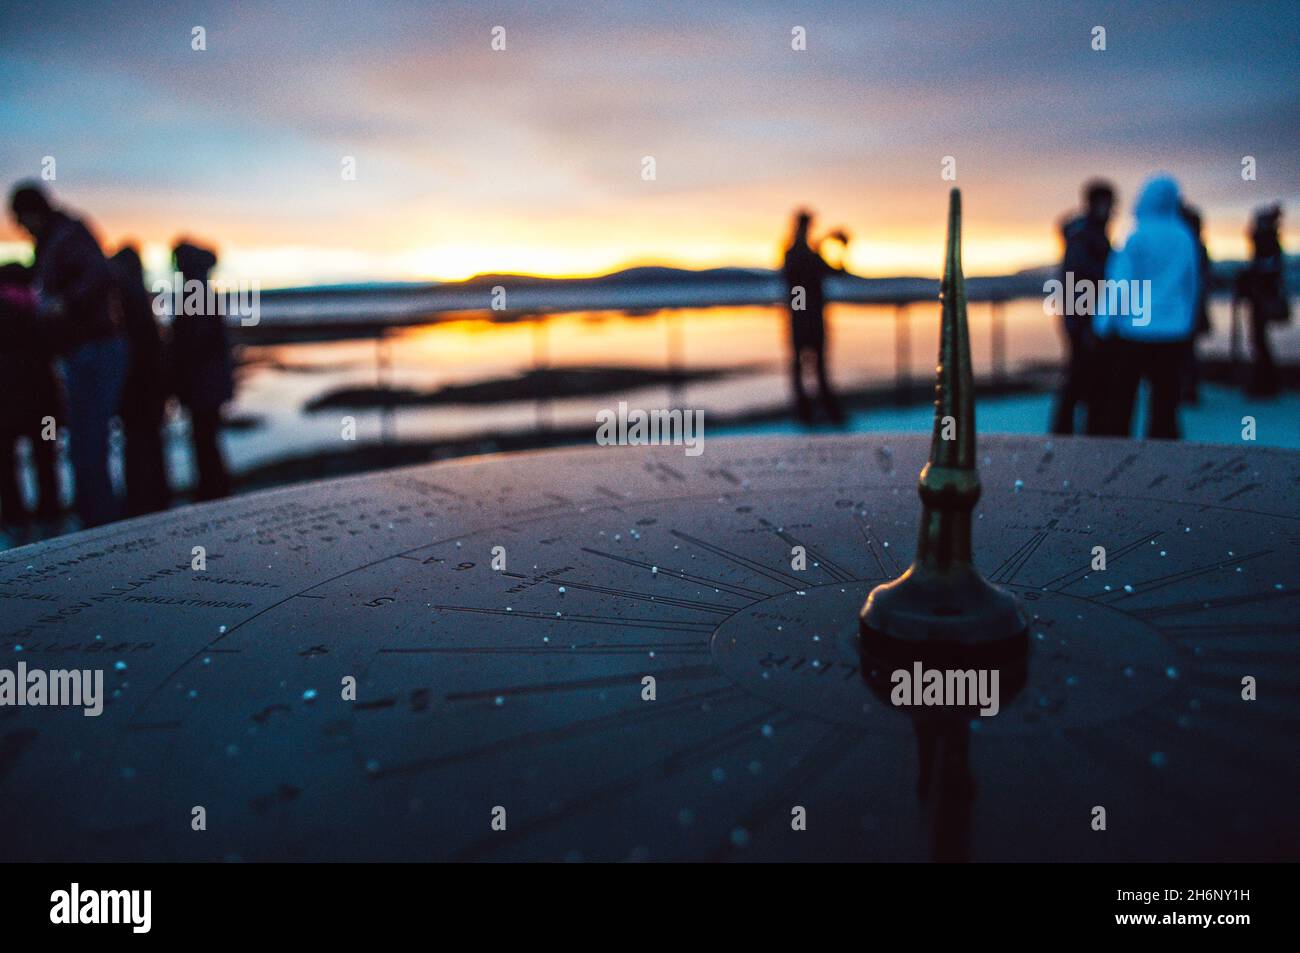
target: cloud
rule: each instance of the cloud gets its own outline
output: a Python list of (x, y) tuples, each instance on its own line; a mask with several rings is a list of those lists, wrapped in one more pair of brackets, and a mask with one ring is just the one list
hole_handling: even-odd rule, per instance
[[(1287, 3), (1216, 7), (1047, 2), (986, 6), (943, 2), (855, 7), (826, 3), (528, 5), (509, 3), (397, 4), (354, 0), (289, 7), (125, 3), (105, 17), (59, 2), (31, 14), (7, 5), (0, 21), (0, 168), (13, 178), (34, 172), (44, 154), (58, 157), (58, 192), (89, 210), (115, 235), (129, 230), (165, 242), (169, 223), (256, 248), (328, 246), (364, 257), (515, 231), (545, 244), (546, 227), (583, 231), (589, 250), (616, 245), (630, 259), (659, 247), (732, 247), (741, 258), (776, 241), (788, 208), (807, 200), (875, 236), (935, 234), (940, 159), (953, 154), (972, 208), (983, 208), (1010, 248), (1037, 241), (1045, 257), (1055, 253), (1054, 221), (1073, 201), (1082, 178), (1109, 173), (1130, 189), (1154, 166), (1171, 168), (1215, 214), (1241, 216), (1265, 197), (1294, 199), (1300, 160), (1294, 147), (1297, 16)], [(1235, 172), (1244, 153), (1258, 157), (1262, 179), (1247, 189)], [(796, 23), (807, 30), (808, 50), (790, 50), (790, 30)], [(639, 174), (646, 154), (656, 158), (657, 179), (648, 185)], [(1106, 26), (1108, 50), (1091, 50), (1090, 30)], [(189, 49), (194, 25), (207, 29), (207, 51)], [(344, 155), (356, 158), (356, 181), (339, 176)], [(506, 28), (506, 52), (489, 46), (495, 25)], [(773, 235), (745, 238), (746, 230), (766, 227)]]

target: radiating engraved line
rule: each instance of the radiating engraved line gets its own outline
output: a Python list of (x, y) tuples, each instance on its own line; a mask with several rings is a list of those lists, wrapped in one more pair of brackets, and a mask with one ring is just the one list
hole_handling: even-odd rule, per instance
[(1051, 520), (1045, 529), (1038, 531), (995, 570), (991, 576), (992, 581), (1011, 584), (1019, 573), (1025, 566), (1048, 536), (1051, 529), (1056, 526), (1057, 520)]
[(680, 482), (686, 482), (686, 477), (678, 470), (666, 464), (660, 462), (656, 462), (651, 466), (647, 466), (647, 470), (652, 472), (656, 469), (671, 476)]
[[(553, 502), (506, 513), (510, 521), (500, 524), (497, 528), (518, 531), (519, 527), (512, 522), (522, 517), (527, 522), (568, 511), (575, 513), (592, 511), (621, 510), (621, 507), (611, 505), (602, 500), (585, 498), (560, 502)], [(481, 536), (486, 528), (467, 531), (466, 535)], [(649, 498), (635, 502), (648, 503), (655, 502)], [(620, 502), (625, 503), (634, 502), (624, 498), (619, 498)], [(553, 498), (559, 499), (556, 495), (547, 493)]]
[(879, 569), (879, 576), (884, 577), (889, 575), (879, 555), (875, 549), (871, 533), (867, 528), (863, 520), (855, 514), (850, 517), (862, 536), (868, 551), (876, 563)]
[(1110, 593), (1105, 593), (1103, 597), (1109, 597), (1108, 605), (1145, 594), (1158, 589), (1228, 567), (1234, 566), (1259, 557), (1271, 554), (1273, 550), (1260, 550), (1241, 557), (1234, 557), (1198, 567), (1159, 577), (1132, 585), (1131, 590), (1123, 589), (1113, 589)]
[(530, 655), (558, 655), (581, 654), (606, 655), (632, 655), (643, 656), (651, 652), (664, 655), (707, 655), (711, 652), (707, 645), (683, 643), (635, 643), (623, 645), (607, 645), (594, 643), (587, 645), (562, 644), (519, 647), (467, 646), (411, 647), (379, 648), (378, 654), (437, 654)]
[(1107, 485), (1113, 482), (1139, 459), (1139, 455), (1135, 453), (1127, 455), (1120, 460), (1102, 480), (1102, 485)]
[(735, 475), (732, 471), (725, 467), (720, 467), (706, 471), (709, 476), (719, 476), (729, 483), (734, 486), (741, 486), (743, 481)]
[(1186, 481), (1185, 490), (1194, 491), (1215, 482), (1221, 482), (1225, 479), (1231, 479), (1234, 474), (1238, 474), (1248, 469), (1247, 458), (1243, 455), (1238, 455), (1224, 462), (1207, 461), (1195, 472), (1205, 474)]
[[(1060, 591), (1080, 581), (1093, 571), (1089, 562), (1085, 559), (1085, 566), (1061, 575), (1045, 583), (1042, 588), (1055, 591)], [(1158, 531), (1149, 534), (1134, 542), (1109, 552), (1107, 559), (1108, 564), (1112, 563), (1127, 554), (1159, 537), (1162, 533)]]
[[(458, 534), (444, 539), (420, 544), (347, 569), (286, 596), (229, 626), (226, 631), (179, 663), (175, 668), (146, 693), (137, 711), (143, 711), (179, 673), (207, 652), (214, 651), (211, 647), (244, 625), (289, 603), (292, 599), (352, 574), (361, 572), (388, 561), (446, 545), (458, 538)], [(43, 547), (44, 556), (87, 542), (88, 533), (78, 534), (74, 542), (61, 545), (56, 542)], [(714, 583), (715, 588), (766, 598), (772, 594), (722, 584)], [(128, 531), (110, 531), (94, 536), (90, 541), (98, 542), (121, 535)], [(670, 498), (645, 498), (635, 501), (643, 505), (664, 501)], [(0, 566), (6, 565), (6, 560), (0, 555)], [(694, 578), (678, 573), (680, 578)], [(22, 560), (15, 559), (8, 562), (17, 563)]]
[[(692, 582), (722, 591), (753, 598), (756, 601), (768, 598), (773, 594), (696, 575), (660, 567), (660, 574), (673, 578)], [(652, 569), (652, 564), (582, 546), (582, 551), (608, 559), (647, 570)]]
[(718, 545), (709, 543), (674, 528), (670, 532), (673, 536), (728, 560), (779, 583), (787, 583), (793, 588), (798, 588), (804, 585), (800, 580), (781, 571), (772, 569), (746, 557)]
[(822, 569), (836, 582), (846, 582), (853, 581), (855, 577), (810, 545), (801, 541), (788, 532), (775, 526), (766, 519), (760, 518), (759, 522), (780, 538), (790, 546), (802, 546), (818, 567)]
[[(395, 558), (427, 548), (428, 544), (423, 544), (395, 554), (386, 555), (356, 567), (350, 568), (289, 595), (278, 601), (269, 604), (262, 609), (226, 628), (226, 630), (210, 642), (209, 646), (227, 637), (241, 627), (265, 614), (286, 604), (295, 598), (301, 597), (315, 589), (354, 573), (361, 572)], [(159, 689), (197, 656), (212, 649), (206, 648), (200, 650), (184, 662), (159, 685)], [(156, 688), (149, 697), (158, 690)]]
[(1225, 503), (1253, 490), (1263, 488), (1265, 484), (1257, 483), (1251, 483), (1241, 487), (1229, 494), (1220, 498), (1219, 503)]
[(545, 581), (558, 587), (563, 586), (567, 588), (588, 591), (658, 604), (726, 615), (731, 615), (743, 607), (729, 606), (719, 603), (682, 599), (611, 587), (605, 587), (557, 578), (552, 578)]
[[(567, 681), (561, 681), (448, 693), (444, 696), (447, 701), (469, 701), (542, 694), (575, 692), (598, 688), (618, 686), (632, 686), (639, 695), (641, 678), (648, 673), (640, 669), (633, 671), (612, 675)], [(713, 665), (690, 666), (653, 673), (657, 681), (673, 682), (707, 678), (724, 678), (720, 669)]]
[[(1127, 501), (1156, 504), (1182, 508), (1195, 507), (1195, 512), (1220, 511), (1227, 513), (1241, 513), (1263, 517), (1273, 520), (1300, 521), (1300, 513), (1292, 513), (1285, 510), (1267, 511), (1243, 507), (1224, 506), (1215, 503), (1111, 492), (1088, 491), (1082, 495), (1091, 502)], [(1022, 493), (1058, 499), (1077, 499), (1080, 495), (1080, 491), (1073, 491), (1064, 492), (1060, 490), (1025, 487)], [(1263, 453), (1265, 448), (1260, 448), (1258, 452)]]
[(1242, 605), (1251, 605), (1281, 599), (1292, 598), (1300, 594), (1300, 590), (1275, 590), (1263, 593), (1250, 593), (1229, 597), (1205, 598), (1162, 606), (1148, 607), (1127, 610), (1129, 614), (1142, 619), (1150, 619), (1162, 616), (1205, 612)]
[(715, 625), (707, 622), (694, 622), (624, 617), (611, 617), (576, 614), (557, 615), (550, 613), (437, 604), (434, 609), (460, 612), (496, 615), (509, 618), (524, 618), (558, 623), (603, 625), (624, 628), (644, 628), (694, 633), (711, 633)]

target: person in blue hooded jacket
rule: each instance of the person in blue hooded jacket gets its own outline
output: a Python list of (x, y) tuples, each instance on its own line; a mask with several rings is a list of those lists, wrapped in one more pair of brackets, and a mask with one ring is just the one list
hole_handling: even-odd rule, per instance
[(1146, 437), (1176, 439), (1180, 436), (1177, 413), (1186, 348), (1194, 333), (1201, 268), (1196, 241), (1181, 214), (1182, 199), (1177, 182), (1171, 176), (1157, 175), (1146, 182), (1135, 203), (1135, 227), (1121, 248), (1112, 254), (1107, 262), (1105, 287), (1098, 292), (1093, 324), (1100, 346), (1094, 411), (1088, 415), (1088, 433), (1096, 435), (1129, 436), (1139, 383), (1145, 378), (1150, 390)]

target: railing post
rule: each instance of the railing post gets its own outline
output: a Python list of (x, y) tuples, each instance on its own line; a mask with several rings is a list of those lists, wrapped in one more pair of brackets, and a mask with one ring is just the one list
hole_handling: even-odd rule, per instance
[(379, 328), (376, 333), (375, 343), (376, 347), (376, 385), (380, 393), (380, 429), (381, 445), (387, 449), (392, 436), (394, 410), (390, 388), (389, 371), (391, 358), (386, 328)]
[(1004, 384), (1006, 371), (1006, 354), (1005, 323), (1003, 309), (1004, 303), (1003, 299), (991, 299), (991, 323), (990, 327), (991, 343), (991, 359), (992, 379), (995, 385)]
[[(532, 330), (532, 343), (533, 347), (532, 364), (534, 372), (539, 372), (545, 369), (549, 360), (547, 316), (539, 314), (533, 323)], [(548, 428), (550, 421), (550, 397), (538, 396), (535, 410), (536, 428), (539, 432)]]
[(664, 312), (666, 327), (666, 346), (667, 366), (670, 377), (669, 389), (670, 395), (670, 407), (677, 407), (681, 401), (682, 383), (681, 379), (682, 367), (682, 345), (681, 336), (682, 332), (680, 317), (675, 310), (669, 309)]
[(898, 301), (895, 306), (895, 377), (896, 383), (895, 398), (897, 403), (906, 404), (910, 398), (911, 384), (910, 373), (911, 355), (909, 314), (907, 301)]

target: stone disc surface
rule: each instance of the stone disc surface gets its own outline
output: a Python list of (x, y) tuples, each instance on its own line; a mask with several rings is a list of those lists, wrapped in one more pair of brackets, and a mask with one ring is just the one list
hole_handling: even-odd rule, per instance
[[(675, 448), (594, 448), (472, 459), (277, 490), (160, 514), (0, 554), (0, 668), (103, 669), (107, 705), (99, 718), (72, 708), (0, 707), (0, 859), (13, 860), (823, 859), (926, 860), (933, 849), (911, 718), (884, 705), (864, 686), (855, 650), (856, 615), (871, 587), (906, 569), (915, 549), (925, 436), (709, 441), (698, 458)], [(995, 716), (970, 724), (969, 856), (976, 860), (1290, 860), (1299, 854), (1300, 608), (1300, 454), (1262, 448), (981, 436), (974, 553), (985, 576), (1019, 595), (1032, 619), (1028, 685)], [(1106, 807), (1107, 831), (1092, 830), (1094, 807)], [(1106, 548), (1107, 569), (1091, 570), (1095, 546)], [(1257, 700), (1242, 699), (1244, 677), (1257, 680)], [(204, 547), (206, 570), (191, 569), (195, 546)], [(806, 811), (806, 830), (791, 829), (797, 807)], [(493, 809), (504, 808), (505, 830), (492, 829)], [(207, 830), (191, 829), (199, 805)]]

